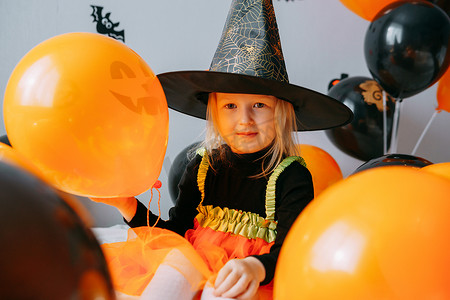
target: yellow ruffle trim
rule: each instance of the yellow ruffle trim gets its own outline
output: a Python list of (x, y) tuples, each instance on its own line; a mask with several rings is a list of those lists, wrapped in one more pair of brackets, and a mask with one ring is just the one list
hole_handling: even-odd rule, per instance
[(197, 176), (198, 187), (201, 194), (201, 201), (197, 208), (199, 212), (196, 218), (200, 225), (205, 228), (208, 227), (216, 231), (227, 232), (253, 239), (260, 238), (270, 243), (274, 241), (276, 236), (276, 229), (277, 223), (275, 220), (275, 196), (276, 182), (282, 171), (294, 161), (297, 161), (306, 167), (305, 161), (301, 157), (293, 156), (285, 158), (275, 169), (269, 178), (266, 190), (265, 209), (266, 207), (266, 219), (255, 213), (245, 212), (238, 210), (225, 208), (215, 207), (211, 205), (205, 206), (202, 205), (205, 195), (205, 188), (204, 184), (209, 166), (208, 157), (204, 148), (199, 148), (196, 153), (202, 156), (202, 160), (200, 164)]
[(206, 153), (206, 149), (202, 148), (201, 148), (197, 150), (197, 154), (201, 155), (202, 157), (197, 176), (197, 181), (199, 190), (201, 194), (201, 201), (199, 205), (201, 205), (204, 199), (205, 195), (205, 189), (204, 184), (209, 166), (208, 157), (208, 156), (204, 154)]
[(288, 166), (293, 162), (297, 161), (301, 164), (306, 167), (306, 164), (303, 158), (298, 156), (291, 156), (284, 159), (275, 169), (269, 178), (266, 190), (265, 206), (266, 212), (266, 218), (270, 220), (274, 220), (275, 216), (275, 205), (276, 201), (275, 197), (276, 193), (276, 182), (279, 176), (284, 170)]
[(276, 230), (277, 222), (268, 220), (255, 213), (245, 212), (239, 210), (216, 207), (209, 205), (206, 206), (200, 205), (196, 208), (199, 212), (196, 217), (199, 225), (205, 228), (208, 227), (216, 231), (227, 232), (243, 236), (250, 239), (260, 238), (269, 243), (273, 242), (276, 237)]

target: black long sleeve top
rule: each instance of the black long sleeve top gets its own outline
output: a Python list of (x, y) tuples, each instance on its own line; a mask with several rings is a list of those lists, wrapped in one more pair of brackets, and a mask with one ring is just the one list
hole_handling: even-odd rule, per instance
[[(256, 213), (265, 218), (265, 195), (268, 178), (263, 177), (257, 178), (251, 177), (262, 172), (261, 163), (266, 150), (248, 154), (235, 154), (228, 149), (226, 162), (218, 163), (208, 170), (205, 182), (205, 198), (202, 205), (210, 205)], [(273, 279), (277, 260), (283, 242), (291, 226), (299, 214), (313, 198), (314, 194), (311, 174), (306, 167), (294, 161), (280, 174), (276, 183), (276, 202), (275, 219), (277, 223), (277, 233), (274, 245), (271, 248), (269, 253), (255, 256), (265, 266), (266, 276), (262, 284), (267, 284)], [(159, 220), (155, 226), (168, 229), (183, 235), (189, 229), (193, 228), (195, 217), (198, 213), (196, 209), (201, 200), (201, 195), (197, 185), (197, 175), (202, 156), (196, 155), (187, 166), (179, 184), (179, 194), (175, 206), (169, 210), (169, 221)], [(147, 222), (147, 209), (140, 201), (135, 216), (127, 224), (132, 227), (145, 226)], [(157, 221), (157, 216), (150, 213), (150, 225)]]

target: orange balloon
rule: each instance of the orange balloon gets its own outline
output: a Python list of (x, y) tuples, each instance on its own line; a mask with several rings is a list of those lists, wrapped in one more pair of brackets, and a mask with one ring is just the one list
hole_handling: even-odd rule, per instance
[(11, 75), (6, 88), (3, 108), (6, 131), (12, 146), (36, 165), (50, 182), (65, 192), (90, 197), (118, 197), (135, 196), (149, 189), (157, 179), (161, 170), (168, 139), (168, 109), (163, 90), (156, 76), (142, 58), (124, 44), (106, 36), (90, 33), (68, 33), (46, 40), (29, 51), (20, 61)]
[[(379, 12), (385, 7), (390, 4), (399, 1), (397, 0), (340, 0), (342, 4), (354, 13), (367, 20), (371, 22), (378, 12)], [(413, 2), (412, 0), (408, 2)], [(404, 1), (407, 2), (409, 1)]]
[(313, 181), (314, 187), (314, 194), (316, 198), (320, 193), (331, 185), (344, 178), (339, 166), (332, 156), (322, 149), (318, 147), (312, 145), (300, 144), (299, 147), (301, 155), (305, 161), (308, 169), (311, 173)]
[(26, 158), (11, 147), (5, 144), (0, 142), (0, 161), (2, 161), (19, 167), (27, 171), (32, 173), (37, 176), (43, 179), (42, 175), (38, 169), (27, 159)]
[(437, 99), (438, 105), (436, 109), (437, 110), (444, 110), (448, 112), (450, 112), (450, 68), (449, 68), (440, 79), (438, 83), (437, 94)]
[(437, 163), (426, 166), (420, 169), (420, 170), (428, 172), (441, 176), (445, 178), (450, 179), (450, 162), (445, 162), (441, 163)]
[(294, 223), (281, 249), (275, 276), (274, 297), (279, 300), (317, 299), (450, 299), (450, 242), (448, 238), (450, 203), (450, 185), (448, 180), (413, 168), (401, 166), (390, 166), (368, 170), (351, 176), (329, 188), (309, 204)]
[[(51, 183), (47, 181), (45, 177), (41, 172), (35, 165), (17, 151), (11, 147), (5, 144), (0, 142), (0, 161), (19, 168), (29, 173), (38, 178), (42, 181), (51, 186)], [(86, 224), (92, 226), (93, 222), (92, 218), (87, 210), (79, 201), (75, 199), (73, 195), (64, 193), (64, 192), (55, 189), (56, 194), (57, 193), (66, 200), (67, 204), (71, 206), (74, 210)]]

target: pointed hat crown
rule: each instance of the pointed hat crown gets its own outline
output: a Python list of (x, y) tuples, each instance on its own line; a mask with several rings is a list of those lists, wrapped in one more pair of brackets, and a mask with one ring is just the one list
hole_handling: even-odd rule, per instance
[(235, 0), (232, 4), (225, 24), (221, 38), (210, 67), (210, 71), (233, 73), (249, 75), (269, 79), (285, 82), (288, 82), (288, 77), (282, 51), (280, 39), (274, 9), (271, 0)]

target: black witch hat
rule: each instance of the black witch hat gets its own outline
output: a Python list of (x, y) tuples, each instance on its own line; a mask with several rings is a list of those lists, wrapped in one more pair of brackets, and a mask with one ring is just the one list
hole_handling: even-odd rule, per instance
[(205, 71), (183, 71), (163, 73), (158, 75), (166, 96), (169, 107), (177, 111), (193, 116), (205, 119), (208, 94), (212, 92), (271, 95), (292, 103), (298, 120), (297, 125), (299, 130), (321, 130), (345, 125), (351, 121), (353, 114), (349, 108), (337, 100), (312, 90), (289, 83), (281, 46), (272, 0), (233, 0), (220, 41), (209, 70)]

